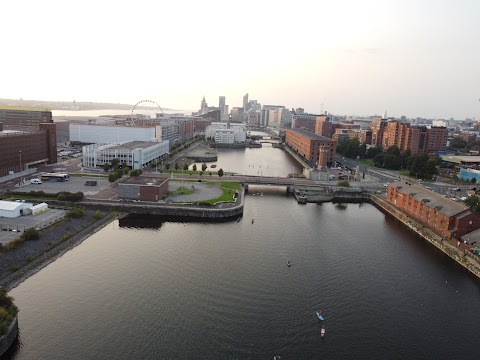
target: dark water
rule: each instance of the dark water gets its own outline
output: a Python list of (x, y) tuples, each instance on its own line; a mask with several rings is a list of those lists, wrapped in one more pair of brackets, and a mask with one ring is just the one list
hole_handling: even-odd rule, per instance
[[(209, 223), (164, 221), (158, 218), (131, 218), (114, 222), (11, 291), (19, 307), (20, 336), (17, 348), (7, 359), (273, 359), (274, 354), (289, 359), (480, 359), (480, 282), (454, 262), (396, 222), (368, 204), (347, 204), (299, 205), (281, 189), (255, 188), (265, 196), (247, 196), (244, 215), (239, 222)], [(302, 170), (284, 151), (266, 146), (261, 149), (230, 150), (220, 149), (217, 165), (225, 170), (255, 175), (260, 168), (266, 171), (263, 175), (282, 176)], [(321, 324), (313, 313), (320, 308), (326, 320)], [(326, 327), (326, 338), (320, 339), (321, 325)]]
[[(221, 168), (225, 172), (241, 173), (245, 175), (274, 176), (286, 177), (291, 173), (302, 174), (303, 168), (289, 154), (282, 150), (277, 148), (273, 148), (270, 143), (264, 143), (262, 148), (252, 148), (238, 149), (218, 148), (218, 161), (207, 163), (208, 169), (205, 171), (216, 171)], [(196, 163), (198, 171), (203, 163)], [(216, 168), (211, 168), (211, 165), (216, 165)], [(192, 170), (193, 164), (190, 167)]]
[[(264, 196), (247, 196), (244, 216), (239, 222), (217, 223), (162, 222), (159, 218), (138, 223), (138, 228), (120, 227), (117, 220), (11, 291), (20, 309), (20, 344), (12, 359), (272, 359), (274, 355), (289, 359), (480, 359), (480, 282), (430, 245), (369, 204), (347, 204), (299, 205), (281, 191), (262, 188)], [(327, 319), (321, 324), (313, 314), (319, 308)], [(319, 337), (322, 324), (326, 327), (326, 338)], [(127, 226), (135, 226), (135, 221), (126, 221)]]

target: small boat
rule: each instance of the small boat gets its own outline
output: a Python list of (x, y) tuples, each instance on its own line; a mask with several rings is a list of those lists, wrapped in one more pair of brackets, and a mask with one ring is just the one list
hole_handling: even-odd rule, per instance
[(325, 335), (325, 327), (322, 327), (321, 332), (321, 337), (323, 338)]
[(252, 225), (254, 223), (254, 219), (252, 219)]
[(237, 223), (240, 222), (241, 218), (238, 218), (237, 221)]
[(324, 319), (324, 318), (318, 310), (316, 313), (316, 315), (319, 319), (319, 320), (323, 321)]
[(290, 267), (291, 265), (290, 261), (287, 261), (287, 266)]

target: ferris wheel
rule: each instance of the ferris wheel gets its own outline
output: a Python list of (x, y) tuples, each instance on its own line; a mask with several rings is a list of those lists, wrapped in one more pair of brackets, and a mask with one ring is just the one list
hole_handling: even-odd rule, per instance
[(163, 111), (159, 104), (154, 101), (150, 100), (141, 100), (134, 105), (131, 112), (131, 120), (134, 126), (136, 126), (134, 117), (134, 113), (136, 109), (142, 106), (142, 104), (148, 104), (152, 105), (156, 107), (155, 111), (159, 110), (162, 118), (164, 115)]

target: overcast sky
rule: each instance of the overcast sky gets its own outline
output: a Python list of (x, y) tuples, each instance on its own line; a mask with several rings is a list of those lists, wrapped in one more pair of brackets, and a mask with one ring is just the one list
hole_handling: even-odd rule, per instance
[(302, 107), (308, 112), (319, 112), (322, 108), (334, 114), (361, 115), (382, 114), (385, 109), (390, 116), (464, 119), (468, 117), (480, 118), (480, 25), (480, 0), (325, 1), (319, 0), (273, 1), (179, 0), (175, 1), (71, 0), (19, 0), (1, 2), (0, 98), (132, 103), (149, 98), (164, 107), (197, 111), (203, 95), (211, 106), (218, 105), (218, 97), (223, 94), (229, 107), (240, 106), (245, 92), (262, 104), (280, 104), (289, 108)]

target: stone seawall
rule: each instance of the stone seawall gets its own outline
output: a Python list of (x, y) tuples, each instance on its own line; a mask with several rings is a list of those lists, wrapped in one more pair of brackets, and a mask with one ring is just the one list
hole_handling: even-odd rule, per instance
[(102, 209), (106, 211), (112, 210), (116, 210), (127, 213), (156, 215), (182, 217), (200, 218), (207, 219), (219, 219), (234, 218), (243, 214), (245, 193), (243, 188), (239, 195), (236, 204), (226, 203), (220, 204), (214, 207), (195, 205), (184, 205), (161, 203), (156, 203), (141, 201), (125, 201), (97, 200), (87, 199), (82, 201), (71, 203), (56, 201), (49, 201), (50, 204), (59, 206), (86, 207), (91, 207), (97, 209)]
[(0, 357), (7, 351), (16, 339), (18, 334), (18, 317), (15, 317), (15, 319), (10, 326), (8, 332), (4, 335), (0, 337)]
[(391, 215), (403, 223), (415, 232), (458, 263), (475, 275), (480, 279), (480, 262), (477, 256), (454, 245), (424, 226), (401, 211), (385, 200), (375, 195), (370, 195), (369, 197), (370, 202)]

